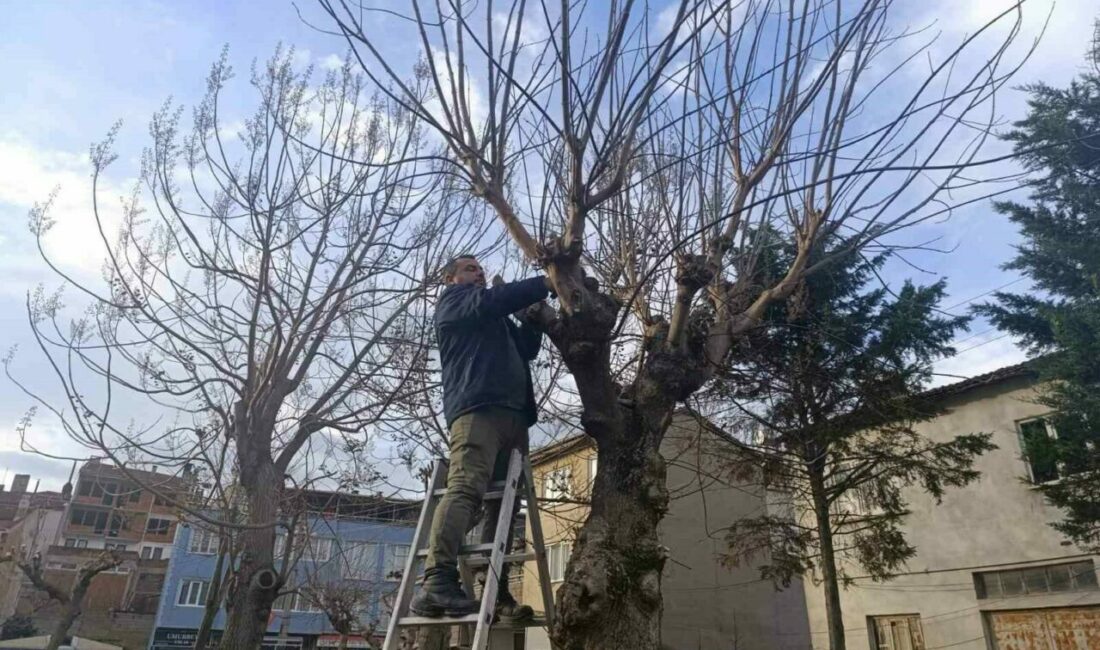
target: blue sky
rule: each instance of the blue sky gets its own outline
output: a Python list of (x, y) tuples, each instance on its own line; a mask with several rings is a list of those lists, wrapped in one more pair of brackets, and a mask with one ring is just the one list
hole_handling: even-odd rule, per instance
[[(21, 347), (13, 368), (32, 383), (47, 386), (40, 358), (31, 347), (24, 305), (26, 293), (41, 282), (54, 282), (35, 252), (25, 223), (28, 209), (60, 187), (54, 212), (59, 224), (49, 249), (75, 271), (94, 277), (98, 266), (89, 213), (90, 186), (87, 153), (89, 145), (103, 136), (117, 119), (124, 122), (118, 139), (119, 161), (111, 170), (102, 196), (112, 199), (130, 191), (150, 116), (169, 96), (186, 105), (201, 99), (207, 70), (226, 43), (238, 77), (234, 87), (247, 111), (247, 75), (252, 59), (269, 57), (278, 43), (296, 46), (299, 59), (322, 67), (345, 50), (342, 40), (305, 25), (291, 2), (180, 1), (23, 2), (3, 0), (0, 4), (5, 19), (0, 26), (0, 76), (6, 84), (0, 103), (0, 310), (0, 348)], [(1013, 281), (1015, 276), (997, 268), (1011, 257), (1016, 232), (984, 203), (961, 210), (948, 222), (930, 228), (953, 253), (919, 256), (926, 275), (905, 267), (892, 268), (891, 279), (913, 276), (927, 283), (942, 276), (948, 279), (954, 304)], [(1080, 71), (1096, 8), (1092, 0), (1030, 0), (1024, 5), (1027, 14), (1026, 39), (1032, 38), (1053, 6), (1048, 34), (1018, 77), (1017, 84), (1040, 80), (1062, 85)], [(58, 488), (68, 471), (68, 464), (20, 452), (15, 427), (30, 403), (6, 381), (0, 396), (0, 481), (7, 483), (10, 472), (28, 472), (43, 480), (43, 488)], [(958, 36), (980, 24), (982, 18), (1009, 4), (1008, 0), (941, 0), (903, 5), (912, 24), (935, 22), (935, 29)], [(979, 334), (959, 343), (964, 353), (939, 365), (944, 374), (969, 376), (1021, 359), (1011, 340), (977, 322), (971, 332)], [(77, 453), (51, 422), (39, 416), (30, 432), (38, 446), (64, 453)], [(1010, 119), (1023, 115), (1024, 96), (1009, 90), (997, 102), (1002, 115)], [(319, 24), (325, 23), (311, 2), (301, 0), (302, 12)]]

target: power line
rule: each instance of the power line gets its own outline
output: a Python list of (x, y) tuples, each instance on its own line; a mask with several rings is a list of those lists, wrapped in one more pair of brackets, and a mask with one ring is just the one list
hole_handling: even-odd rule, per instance
[(986, 296), (1023, 281), (1026, 278), (1022, 276), (1021, 277), (983, 292), (959, 302), (946, 307), (942, 308), (943, 311), (949, 311), (957, 307), (968, 304), (978, 299)]

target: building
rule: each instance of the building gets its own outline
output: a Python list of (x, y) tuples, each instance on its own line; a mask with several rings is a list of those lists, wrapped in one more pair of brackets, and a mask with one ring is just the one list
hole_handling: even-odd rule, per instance
[[(919, 433), (934, 440), (946, 440), (965, 432), (989, 432), (998, 448), (982, 456), (976, 464), (982, 478), (967, 487), (948, 491), (939, 505), (917, 490), (908, 495), (912, 513), (905, 522), (905, 533), (918, 552), (898, 577), (882, 584), (859, 578), (840, 593), (848, 647), (878, 650), (930, 650), (941, 647), (956, 650), (1091, 650), (1100, 647), (1100, 592), (1097, 585), (1097, 558), (1070, 544), (1048, 524), (1060, 516), (1033, 488), (1034, 480), (1057, 480), (1057, 468), (1030, 465), (1024, 456), (1021, 439), (1030, 435), (1056, 435), (1043, 420), (1044, 407), (1035, 403), (1036, 376), (1023, 363), (930, 391), (948, 409), (943, 415), (917, 426)], [(822, 591), (807, 582), (806, 593), (814, 648), (828, 648)]]
[[(337, 647), (339, 638), (312, 594), (334, 585), (345, 586), (356, 598), (360, 627), (382, 638), (391, 607), (386, 599), (397, 589), (420, 509), (420, 502), (387, 499), (332, 492), (309, 491), (299, 493), (304, 508), (295, 541), (288, 551), (285, 532), (278, 535), (276, 542), (277, 561), (286, 561), (289, 580), (268, 621), (268, 636), (264, 648), (304, 649)], [(149, 650), (178, 650), (191, 649), (204, 613), (204, 605), (217, 562), (218, 540), (215, 530), (196, 524), (184, 524), (175, 539)], [(219, 638), (226, 622), (223, 608), (214, 620), (212, 639)], [(353, 639), (348, 647), (366, 647), (364, 639)]]
[[(0, 557), (10, 556), (23, 561), (37, 553), (44, 554), (55, 541), (62, 524), (67, 498), (60, 492), (28, 492), (30, 476), (23, 474), (15, 476), (10, 487), (6, 490), (0, 485)], [(26, 579), (14, 562), (2, 562), (0, 566), (0, 622), (15, 614)]]
[[(36, 534), (35, 551), (41, 553), (46, 581), (68, 590), (80, 566), (109, 548), (119, 552), (124, 562), (115, 569), (99, 574), (92, 580), (79, 617), (70, 630), (72, 634), (135, 649), (145, 647), (159, 600), (178, 519), (175, 508), (152, 492), (150, 487), (168, 496), (178, 496), (190, 489), (190, 481), (151, 470), (123, 469), (94, 458), (80, 467), (75, 486), (67, 483), (59, 501), (51, 501), (38, 518), (44, 522)], [(24, 580), (19, 583), (14, 614), (30, 615), (39, 629), (52, 629), (62, 607)]]
[[(853, 582), (841, 589), (847, 648), (878, 650), (1100, 650), (1100, 589), (1097, 578), (1097, 557), (1069, 543), (1049, 525), (1060, 516), (1033, 487), (1037, 481), (1058, 480), (1058, 468), (1027, 461), (1021, 440), (1033, 435), (1058, 435), (1043, 418), (1044, 408), (1035, 402), (1037, 377), (1025, 363), (931, 390), (926, 395), (939, 401), (946, 412), (916, 428), (926, 438), (946, 441), (961, 433), (989, 432), (998, 448), (976, 461), (981, 478), (967, 487), (948, 490), (940, 504), (916, 488), (906, 494), (911, 512), (904, 525), (905, 535), (918, 551), (896, 578), (880, 584), (862, 576), (857, 566), (845, 567)], [(659, 534), (672, 553), (663, 576), (663, 641), (670, 649), (828, 649), (823, 589), (811, 579), (777, 592), (751, 566), (729, 570), (718, 561), (725, 547), (720, 530), (738, 518), (768, 509), (769, 501), (755, 486), (732, 484), (721, 479), (707, 450), (738, 448), (736, 440), (698, 425), (695, 419), (679, 413), (662, 446), (672, 500)], [(586, 515), (585, 494), (598, 467), (594, 446), (584, 436), (565, 439), (531, 454), (540, 498), (578, 502), (543, 505), (550, 571), (556, 586), (564, 574), (574, 532)], [(541, 604), (535, 567), (528, 562), (524, 574), (524, 602)], [(534, 630), (528, 636), (528, 649), (548, 648), (544, 633)]]
[[(721, 460), (709, 451), (737, 444), (716, 431), (699, 426), (698, 420), (687, 412), (678, 413), (664, 439), (661, 450), (667, 464), (667, 483), (670, 493), (669, 511), (659, 526), (660, 539), (670, 552), (662, 578), (664, 601), (661, 638), (666, 648), (678, 650), (804, 650), (810, 645), (808, 618), (801, 584), (792, 584), (788, 590), (777, 591), (770, 582), (761, 580), (756, 566), (726, 568), (719, 560), (725, 549), (723, 529), (731, 522), (767, 507), (764, 491), (758, 487), (726, 480), (718, 469)], [(532, 452), (531, 459), (537, 493), (540, 498), (541, 518), (554, 590), (561, 584), (577, 530), (587, 515), (586, 501), (598, 466), (595, 447), (586, 436), (575, 436)], [(535, 563), (527, 562), (523, 574), (523, 601), (540, 610), (542, 602)], [(527, 634), (527, 650), (550, 649), (545, 630), (531, 627)]]

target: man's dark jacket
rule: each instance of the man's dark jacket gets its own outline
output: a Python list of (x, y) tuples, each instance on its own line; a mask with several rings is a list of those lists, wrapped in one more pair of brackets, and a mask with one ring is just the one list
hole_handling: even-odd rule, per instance
[(435, 325), (442, 369), (444, 412), (448, 426), (461, 415), (488, 406), (498, 406), (520, 411), (527, 416), (528, 426), (535, 423), (537, 415), (529, 364), (537, 355), (541, 344), (541, 333), (526, 324), (518, 328), (508, 316), (543, 299), (549, 294), (542, 276), (489, 288), (484, 288), (471, 284), (447, 286), (440, 295), (435, 314)]

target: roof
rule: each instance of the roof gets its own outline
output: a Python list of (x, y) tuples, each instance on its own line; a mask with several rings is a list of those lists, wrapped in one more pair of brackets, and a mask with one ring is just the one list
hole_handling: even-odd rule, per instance
[(335, 517), (395, 522), (417, 522), (422, 504), (420, 500), (397, 499), (375, 495), (361, 495), (352, 493), (314, 490), (288, 491), (288, 496), (302, 498), (307, 512), (324, 517)]
[(167, 486), (178, 489), (186, 487), (189, 481), (185, 478), (167, 473), (145, 470), (134, 467), (125, 467), (125, 469), (109, 464), (98, 458), (93, 458), (84, 463), (79, 470), (79, 477), (84, 478), (102, 478), (115, 479), (127, 481), (136, 480), (147, 485), (160, 486)]
[[(920, 398), (935, 400), (943, 399), (961, 394), (971, 390), (1021, 378), (1037, 379), (1038, 375), (1033, 359), (1007, 366), (949, 384), (927, 390), (920, 394)], [(530, 455), (532, 464), (538, 464), (593, 445), (593, 441), (585, 434), (581, 433), (558, 440), (533, 450)], [(728, 434), (715, 427), (714, 431), (730, 442), (741, 444)]]
[(974, 389), (992, 385), (1006, 381), (1025, 377), (1034, 379), (1038, 377), (1038, 372), (1035, 367), (1034, 360), (1029, 360), (1016, 364), (1007, 366), (953, 383), (929, 389), (920, 395), (926, 399), (940, 399), (960, 394)]
[(594, 441), (582, 432), (549, 443), (531, 451), (530, 460), (533, 465), (539, 464), (567, 454), (594, 446)]

